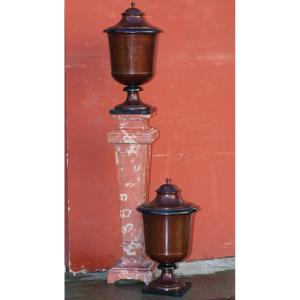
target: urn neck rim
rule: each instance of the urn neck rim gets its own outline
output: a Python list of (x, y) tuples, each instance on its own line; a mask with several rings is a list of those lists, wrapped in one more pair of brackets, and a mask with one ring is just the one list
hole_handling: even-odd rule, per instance
[[(148, 207), (146, 206), (139, 206), (137, 209), (137, 211), (143, 213), (143, 214), (158, 215), (168, 216), (171, 215), (184, 215), (191, 214), (198, 211), (198, 208), (197, 208), (191, 204), (189, 205), (191, 206), (174, 209), (162, 208), (161, 209)], [(190, 203), (185, 203), (188, 204)]]

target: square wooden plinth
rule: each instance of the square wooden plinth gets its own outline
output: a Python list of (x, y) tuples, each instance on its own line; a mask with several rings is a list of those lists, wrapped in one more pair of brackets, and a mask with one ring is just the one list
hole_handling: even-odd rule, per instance
[(166, 296), (181, 297), (191, 288), (191, 283), (186, 283), (186, 284), (185, 288), (177, 292), (171, 291), (160, 291), (152, 289), (151, 289), (147, 287), (143, 289), (142, 288), (142, 293), (145, 294), (162, 295)]

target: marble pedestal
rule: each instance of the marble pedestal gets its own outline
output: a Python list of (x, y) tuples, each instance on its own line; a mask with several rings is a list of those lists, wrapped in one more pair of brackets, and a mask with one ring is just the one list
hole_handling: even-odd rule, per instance
[(158, 137), (158, 130), (150, 127), (149, 122), (151, 115), (123, 115), (111, 115), (117, 122), (118, 128), (108, 133), (108, 142), (115, 145), (115, 154), (120, 194), (120, 211), (123, 255), (114, 267), (108, 270), (107, 282), (112, 283), (121, 279), (134, 279), (143, 281), (147, 284), (153, 280), (156, 264), (146, 257), (144, 245), (144, 237), (142, 216), (136, 210), (137, 206), (148, 200), (149, 173), (150, 169), (151, 151), (151, 145)]

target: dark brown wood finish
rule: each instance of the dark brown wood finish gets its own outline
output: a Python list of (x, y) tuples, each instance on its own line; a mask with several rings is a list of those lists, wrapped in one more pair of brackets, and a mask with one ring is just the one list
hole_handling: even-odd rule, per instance
[(190, 230), (191, 214), (179, 215), (159, 215), (143, 214), (145, 239), (146, 253), (152, 260), (167, 264), (172, 264), (183, 260), (188, 255)]
[(116, 106), (111, 112), (113, 114), (149, 114), (155, 109), (148, 105), (143, 103), (139, 97), (139, 91), (142, 90), (140, 86), (152, 79), (154, 74), (157, 43), (158, 38), (157, 35), (161, 30), (149, 24), (143, 17), (144, 13), (133, 6), (122, 13), (122, 20), (116, 25), (105, 30), (108, 36), (111, 64), (111, 72), (114, 79), (120, 83), (128, 86), (123, 89), (129, 93), (124, 103)]
[(161, 274), (159, 278), (151, 282), (144, 292), (149, 293), (180, 296), (187, 291), (190, 285), (177, 279), (173, 272), (176, 267), (175, 263), (181, 261), (186, 258), (189, 252), (190, 236), (192, 213), (198, 211), (195, 206), (180, 199), (178, 195), (178, 189), (167, 180), (167, 183), (161, 186), (157, 191), (157, 197), (149, 203), (145, 203), (137, 208), (138, 211), (143, 213), (145, 244), (146, 253), (151, 259), (159, 263), (158, 268), (162, 270)]
[(160, 263), (158, 268), (162, 269), (160, 277), (149, 284), (148, 289), (156, 291), (160, 291), (164, 294), (167, 292), (173, 293), (183, 291), (186, 287), (186, 283), (178, 280), (173, 272), (176, 267), (175, 263), (183, 260), (188, 255), (189, 245), (189, 237), (191, 218), (191, 214), (179, 215), (157, 215), (143, 214), (144, 227), (146, 254), (153, 260)]
[(109, 41), (112, 75), (115, 80), (127, 86), (138, 86), (147, 82), (151, 79), (154, 73), (154, 65), (155, 49), (156, 35), (144, 33), (137, 34), (125, 33), (111, 33), (108, 35)]

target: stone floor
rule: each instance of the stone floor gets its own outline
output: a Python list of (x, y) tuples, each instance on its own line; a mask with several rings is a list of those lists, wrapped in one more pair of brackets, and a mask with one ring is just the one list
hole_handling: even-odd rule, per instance
[(69, 274), (66, 275), (65, 286), (65, 300), (139, 300), (137, 299), (146, 300), (172, 299), (195, 300), (231, 300), (235, 299), (234, 295), (235, 287), (235, 275), (234, 271), (226, 271), (208, 275), (201, 275), (186, 277), (181, 277), (186, 281), (192, 283), (192, 288), (181, 298), (165, 296), (151, 295), (147, 295), (140, 293), (145, 284), (138, 282), (132, 283), (127, 281), (114, 284), (107, 284), (105, 280), (105, 274), (98, 273), (77, 275), (76, 276)]

